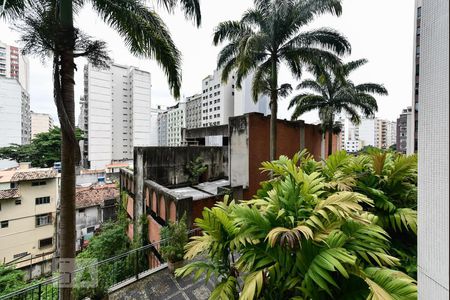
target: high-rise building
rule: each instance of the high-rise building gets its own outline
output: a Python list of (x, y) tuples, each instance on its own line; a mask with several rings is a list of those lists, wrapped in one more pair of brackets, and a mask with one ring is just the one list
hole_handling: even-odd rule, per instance
[(16, 79), (0, 77), (0, 137), (1, 135), (0, 143), (0, 147), (8, 146), (11, 144), (17, 144), (21, 145), (28, 144), (31, 138), (31, 124), (30, 103), (29, 94)]
[(395, 136), (396, 138), (396, 122), (392, 122), (388, 120), (373, 118), (363, 118), (360, 124), (356, 125), (351, 122), (347, 117), (339, 119), (343, 126), (341, 134), (341, 139), (340, 141), (341, 149), (351, 153), (357, 152), (366, 146), (371, 146), (383, 149), (387, 149), (396, 143)]
[(189, 129), (198, 128), (202, 127), (202, 99), (203, 95), (201, 94), (197, 94), (195, 95), (187, 98), (186, 101), (186, 128)]
[(115, 64), (111, 64), (108, 69), (100, 69), (88, 64), (84, 71), (84, 96), (81, 102), (80, 127), (85, 131), (85, 140), (83, 150), (85, 167), (93, 169), (102, 169), (113, 162), (133, 160), (133, 148), (137, 146), (151, 146), (151, 133), (151, 76), (149, 72), (132, 67)]
[(178, 104), (172, 107), (168, 108), (167, 115), (167, 146), (180, 146), (184, 144), (184, 142), (182, 139), (182, 128), (186, 128), (186, 102), (179, 102)]
[(418, 101), (418, 136), (418, 274), (419, 299), (449, 299), (449, 152), (449, 9), (449, 0), (424, 0), (416, 2), (416, 12), (420, 17), (420, 71)]
[(413, 111), (412, 107), (408, 107), (402, 111), (402, 113), (397, 120), (396, 144), (397, 151), (405, 154), (408, 153), (408, 143), (411, 139), (414, 129), (413, 128)]
[(419, 107), (419, 90), (420, 72), (421, 74), (420, 65), (421, 39), (422, 8), (422, 0), (416, 0), (415, 10), (414, 27), (414, 44), (413, 67), (413, 100), (412, 107), (413, 111), (412, 118), (413, 130), (408, 133), (407, 140), (406, 153), (410, 154), (417, 153), (418, 147), (418, 127), (419, 117), (418, 113)]
[(151, 108), (150, 123), (151, 121), (150, 128), (150, 141), (149, 146), (159, 146), (159, 114), (160, 114), (166, 111), (159, 106), (156, 108)]
[(48, 114), (40, 113), (36, 113), (32, 111), (31, 114), (31, 137), (34, 138), (37, 134), (47, 132), (54, 126), (53, 118)]
[(158, 114), (158, 146), (168, 146), (168, 112), (166, 111)]
[(4, 43), (0, 41), (0, 77), (13, 78), (17, 79), (24, 89), (27, 91), (29, 90), (29, 64), (28, 60), (25, 56), (20, 53), (20, 48)]

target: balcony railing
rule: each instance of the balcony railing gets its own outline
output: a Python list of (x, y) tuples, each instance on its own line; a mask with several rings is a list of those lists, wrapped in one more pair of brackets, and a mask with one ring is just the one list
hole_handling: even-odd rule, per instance
[[(160, 255), (159, 251), (161, 246), (168, 242), (166, 239), (144, 246), (105, 260), (93, 263), (77, 268), (74, 272), (74, 281), (73, 288), (75, 299), (83, 299), (87, 297), (92, 298), (91, 292), (107, 294), (122, 288), (147, 276), (157, 271), (166, 267), (166, 264)], [(60, 286), (60, 281), (64, 278), (60, 275), (42, 281), (22, 289), (0, 297), (0, 300), (20, 299), (41, 300), (59, 299), (58, 291)], [(189, 237), (197, 236), (201, 233), (201, 229), (194, 229), (189, 232)], [(92, 282), (92, 274), (96, 274), (95, 282)], [(90, 284), (87, 287), (86, 283)]]

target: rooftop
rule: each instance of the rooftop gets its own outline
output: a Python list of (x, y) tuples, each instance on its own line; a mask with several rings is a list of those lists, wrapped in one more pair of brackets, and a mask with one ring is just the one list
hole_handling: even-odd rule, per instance
[(170, 190), (172, 194), (178, 198), (183, 198), (192, 197), (194, 201), (209, 198), (212, 196), (218, 195), (218, 187), (225, 187), (230, 185), (229, 181), (224, 179), (211, 182), (206, 182), (190, 187), (175, 188)]
[(34, 180), (54, 178), (58, 177), (58, 172), (51, 168), (31, 168), (29, 169), (19, 169), (3, 171), (0, 171), (0, 183), (14, 182)]
[(83, 208), (95, 206), (103, 205), (104, 201), (107, 200), (114, 199), (119, 197), (119, 191), (115, 184), (108, 184), (104, 185), (95, 185), (88, 187), (83, 187), (77, 188), (76, 193), (76, 208)]
[(19, 192), (17, 188), (13, 188), (15, 189), (1, 190), (0, 191), (0, 200), (5, 199), (12, 199), (19, 198), (20, 196)]

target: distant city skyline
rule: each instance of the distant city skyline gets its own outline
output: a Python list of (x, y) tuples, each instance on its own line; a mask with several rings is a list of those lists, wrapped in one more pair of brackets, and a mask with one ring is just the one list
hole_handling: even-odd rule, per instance
[[(343, 13), (341, 17), (326, 15), (320, 17), (307, 28), (331, 27), (339, 31), (348, 38), (352, 45), (352, 55), (344, 58), (345, 61), (367, 57), (369, 63), (354, 74), (353, 79), (356, 83), (369, 81), (384, 84), (390, 93), (388, 97), (378, 97), (379, 109), (377, 117), (394, 121), (406, 106), (411, 105), (413, 44), (414, 26), (414, 1), (393, 1), (383, 0), (377, 1), (343, 0)], [(202, 79), (211, 74), (211, 70), (216, 67), (217, 54), (223, 46), (215, 47), (211, 44), (214, 27), (221, 21), (239, 19), (244, 11), (252, 6), (253, 0), (210, 0), (201, 2), (203, 20), (201, 28), (196, 28), (191, 22), (177, 16), (166, 14), (161, 7), (157, 9), (171, 31), (174, 40), (183, 56), (183, 84), (181, 94), (186, 97), (191, 96), (201, 91)], [(93, 37), (101, 38), (107, 42), (111, 58), (119, 64), (133, 65), (152, 74), (152, 106), (162, 105), (169, 106), (177, 103), (170, 95), (166, 79), (163, 72), (154, 61), (141, 59), (132, 56), (124, 44), (123, 39), (105, 25), (101, 19), (88, 6), (81, 11), (76, 20), (81, 29)], [(39, 59), (30, 56), (30, 89), (31, 109), (37, 112), (51, 114), (57, 123), (57, 117), (52, 95), (51, 61), (47, 61), (43, 64)], [(9, 23), (2, 20), (0, 24), (0, 40), (7, 43), (16, 43), (20, 35), (11, 29)], [(77, 62), (75, 101), (78, 102), (83, 93), (83, 68), (86, 61), (80, 58)], [(289, 98), (280, 100), (279, 119), (290, 119), (288, 108)], [(294, 80), (281, 69), (280, 82), (286, 82), (296, 86), (298, 81)], [(317, 112), (304, 114), (301, 118), (310, 123), (318, 120)], [(76, 115), (79, 115), (79, 105), (76, 104)], [(304, 78), (309, 76), (305, 73)]]

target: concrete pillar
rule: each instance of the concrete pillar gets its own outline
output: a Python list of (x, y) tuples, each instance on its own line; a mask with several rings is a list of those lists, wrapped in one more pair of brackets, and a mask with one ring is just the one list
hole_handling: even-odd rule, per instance
[(144, 175), (143, 152), (143, 148), (135, 148), (134, 153), (135, 154), (134, 159), (134, 200), (133, 221), (134, 225), (133, 227), (135, 240), (140, 246), (143, 240), (142, 237), (143, 229), (142, 226), (146, 225), (142, 223), (143, 216), (145, 215), (145, 209), (144, 186)]

